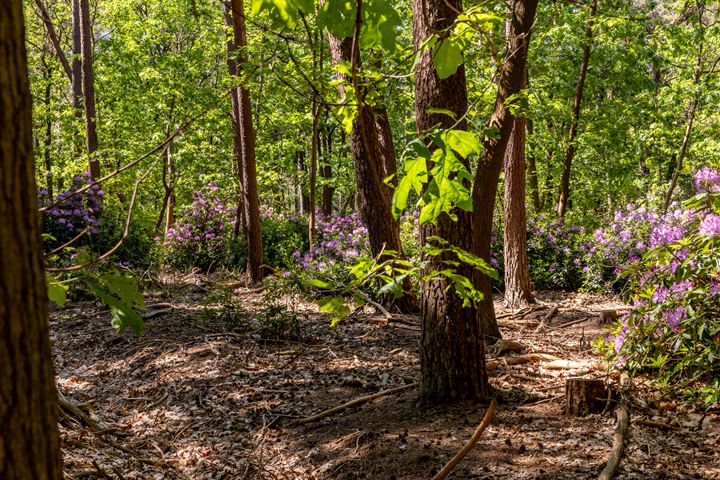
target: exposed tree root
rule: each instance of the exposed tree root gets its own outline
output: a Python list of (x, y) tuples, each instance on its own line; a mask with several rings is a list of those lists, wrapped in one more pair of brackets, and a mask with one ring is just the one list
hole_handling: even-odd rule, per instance
[(617, 470), (623, 453), (625, 437), (626, 437), (629, 425), (629, 416), (625, 402), (621, 401), (616, 410), (617, 424), (613, 436), (613, 446), (609, 457), (606, 466), (600, 474), (597, 480), (610, 480)]
[(483, 432), (491, 422), (496, 408), (496, 401), (493, 399), (489, 407), (480, 424), (464, 447), (435, 475), (432, 480), (444, 480), (457, 465), (475, 445)]
[(336, 407), (331, 408), (314, 415), (297, 420), (294, 424), (296, 425), (300, 425), (313, 422), (353, 406), (359, 405), (366, 403), (379, 397), (398, 392), (418, 385), (418, 383), (412, 383), (384, 390), (371, 395), (360, 397), (352, 400)]

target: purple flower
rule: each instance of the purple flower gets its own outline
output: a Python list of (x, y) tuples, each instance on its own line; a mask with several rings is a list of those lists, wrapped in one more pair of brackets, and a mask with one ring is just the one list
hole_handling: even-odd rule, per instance
[(720, 173), (707, 166), (703, 166), (696, 174), (694, 180), (695, 186), (698, 193), (711, 192), (717, 192), (720, 188)]
[(675, 333), (679, 332), (679, 325), (682, 320), (686, 317), (686, 311), (682, 306), (678, 306), (670, 310), (664, 312), (663, 315), (666, 319), (668, 324), (673, 330)]
[(720, 215), (716, 214), (709, 214), (701, 220), (698, 230), (700, 234), (708, 237), (712, 237), (720, 235)]

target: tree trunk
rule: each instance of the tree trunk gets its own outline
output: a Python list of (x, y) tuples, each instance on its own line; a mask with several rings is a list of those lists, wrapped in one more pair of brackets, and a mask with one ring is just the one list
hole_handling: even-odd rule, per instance
[(38, 9), (38, 13), (45, 26), (48, 37), (56, 52), (58, 59), (63, 67), (64, 70), (70, 80), (72, 80), (72, 72), (69, 63), (60, 43), (60, 41), (48, 12), (41, 0), (35, 0), (35, 3)]
[[(367, 225), (372, 255), (378, 255), (384, 250), (394, 250), (402, 254), (398, 223), (392, 215), (390, 193), (383, 182), (387, 166), (394, 162), (394, 148), (391, 140), (383, 136), (376, 121), (379, 107), (371, 106), (364, 103), (362, 91), (357, 93), (359, 98), (358, 117), (354, 120), (350, 137), (350, 143), (353, 160), (358, 197), (359, 210), (363, 221)], [(352, 38), (339, 39), (329, 34), (329, 44), (334, 64), (351, 61)], [(360, 59), (356, 58), (354, 62), (359, 66)], [(340, 86), (342, 96), (345, 88)], [(392, 155), (392, 161), (387, 157)]]
[(300, 212), (303, 214), (308, 215), (310, 210), (310, 199), (303, 180), (308, 171), (308, 167), (306, 161), (306, 154), (304, 150), (299, 150), (296, 152), (297, 160), (297, 164), (299, 175), (299, 186), (300, 208)]
[(572, 116), (568, 136), (568, 145), (565, 156), (560, 188), (560, 194), (557, 209), (557, 214), (560, 218), (564, 218), (568, 205), (570, 193), (569, 183), (573, 159), (577, 149), (576, 140), (581, 110), (581, 105), (584, 88), (591, 51), (593, 35), (594, 18), (597, 11), (597, 0), (592, 0), (586, 29), (585, 42), (583, 49), (581, 66), (575, 92)]
[[(485, 139), (483, 157), (477, 168), (473, 189), (473, 227), (475, 253), (489, 263), (491, 252), (491, 239), (494, 209), (500, 172), (502, 168), (507, 145), (513, 129), (514, 117), (506, 104), (506, 99), (520, 92), (523, 84), (531, 29), (537, 7), (537, 0), (516, 0), (513, 4), (508, 46), (509, 55), (501, 67), (496, 102), (489, 126), (499, 129), (499, 137)], [(476, 287), (483, 293), (484, 298), (478, 310), (478, 316), (482, 331), (486, 338), (497, 339), (501, 337), (495, 316), (492, 294), (491, 279), (485, 275), (477, 273), (476, 278)]]
[(319, 124), (320, 108), (314, 95), (313, 96), (311, 102), (312, 130), (311, 131), (311, 153), (310, 164), (309, 187), (309, 211), (308, 232), (309, 248), (312, 250), (315, 240), (316, 218), (316, 195), (317, 175), (319, 140)]
[(332, 177), (331, 157), (332, 153), (332, 129), (324, 137), (323, 156), (322, 154), (323, 164), (320, 168), (319, 172), (323, 180), (321, 199), (321, 211), (323, 215), (329, 217), (332, 213), (332, 199), (334, 190), (329, 183)]
[(52, 84), (51, 83), (52, 70), (49, 65), (45, 65), (44, 59), (43, 59), (45, 87), (44, 97), (45, 113), (45, 129), (43, 149), (44, 164), (46, 181), (46, 187), (48, 194), (48, 199), (53, 200), (54, 198), (51, 149), (52, 147), (52, 128), (51, 103)]
[(515, 119), (505, 158), (504, 230), (504, 249), (505, 305), (509, 308), (521, 308), (535, 303), (530, 280), (527, 253), (527, 237), (525, 183), (525, 118), (519, 117)]
[[(263, 257), (263, 249), (259, 211), (259, 198), (257, 184), (254, 130), (252, 120), (251, 104), (249, 90), (245, 87), (241, 86), (236, 89), (239, 111), (238, 122), (242, 155), (241, 160), (241, 169), (244, 182), (243, 199), (247, 230), (246, 234), (247, 246), (247, 272), (249, 280), (254, 283), (258, 282), (262, 279), (261, 268)], [(231, 7), (235, 45), (238, 53), (237, 58), (237, 64), (238, 74), (241, 74), (246, 62), (246, 50), (247, 45), (245, 23), (244, 4), (243, 0), (231, 0)]]
[(73, 128), (73, 137), (75, 148), (75, 153), (79, 156), (82, 152), (82, 141), (80, 131), (83, 118), (83, 98), (82, 75), (82, 65), (81, 58), (82, 52), (81, 45), (80, 0), (72, 0), (72, 76), (71, 80), (72, 86), (72, 102), (75, 119), (75, 124)]
[[(422, 284), (421, 317), (422, 328), (421, 341), (421, 401), (438, 404), (459, 400), (483, 400), (488, 397), (489, 389), (485, 367), (483, 339), (475, 308), (462, 307), (463, 301), (449, 287), (448, 279), (440, 279)], [(448, 115), (427, 113), (429, 108), (450, 110), (462, 119), (467, 110), (467, 90), (464, 64), (453, 75), (441, 81), (433, 64), (430, 52), (424, 51), (415, 72), (415, 93), (417, 126), (420, 136), (439, 123), (444, 128), (466, 129), (466, 122), (463, 118), (457, 125)], [(430, 34), (447, 29), (452, 25), (462, 7), (459, 0), (443, 2), (428, 0), (413, 0), (413, 28), (414, 46), (416, 51)], [(469, 251), (473, 251), (472, 214), (456, 208), (452, 213), (458, 217), (454, 222), (448, 214), (441, 214), (435, 225), (426, 223), (421, 226), (421, 244), (426, 245), (430, 236), (439, 236), (456, 246)], [(425, 256), (428, 271), (446, 269), (443, 260), (451, 259), (446, 256), (435, 257)], [(471, 278), (474, 270), (464, 263), (457, 267), (457, 273)]]
[(93, 179), (99, 179), (101, 175), (100, 166), (99, 162), (94, 155), (98, 148), (97, 124), (96, 113), (94, 85), (93, 60), (93, 35), (92, 24), (90, 16), (90, 9), (89, 0), (79, 0), (80, 4), (80, 18), (82, 77), (83, 97), (85, 116), (86, 143), (89, 165), (89, 170)]
[[(233, 232), (233, 238), (237, 239), (241, 234), (246, 237), (247, 231), (244, 203), (244, 181), (242, 165), (242, 134), (240, 130), (240, 114), (238, 89), (234, 88), (231, 92), (230, 96), (231, 102), (231, 118), (233, 129), (233, 145), (234, 153), (233, 172), (237, 180), (237, 199)], [(229, 35), (226, 44), (228, 69), (230, 76), (237, 80), (238, 76), (238, 70), (234, 37)], [(224, 19), (227, 27), (233, 28), (233, 19), (230, 4), (226, 2)]]
[[(529, 186), (532, 205), (535, 213), (540, 213), (541, 209), (539, 190), (537, 163), (534, 153), (527, 155), (527, 178)], [(527, 135), (530, 139), (532, 137), (534, 124), (532, 120), (526, 118)]]
[(23, 4), (20, 0), (0, 1), (0, 173), (0, 249), (0, 383), (0, 478), (8, 480), (60, 480), (63, 476), (58, 427), (57, 400), (47, 318), (47, 289), (45, 281), (32, 148), (31, 98), (28, 79), (24, 32)]

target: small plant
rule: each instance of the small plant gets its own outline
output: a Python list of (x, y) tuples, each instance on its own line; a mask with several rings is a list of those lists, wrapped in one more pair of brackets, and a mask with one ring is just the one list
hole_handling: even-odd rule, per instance
[(288, 271), (282, 274), (269, 277), (265, 280), (265, 287), (263, 294), (262, 307), (256, 316), (254, 328), (262, 340), (296, 340), (300, 338), (301, 330), (301, 320), (304, 316), (299, 309), (300, 300), (307, 294), (308, 290), (304, 285), (296, 272)]
[(222, 288), (215, 291), (203, 299), (200, 318), (208, 323), (218, 321), (227, 327), (232, 330), (244, 330), (247, 325), (247, 314), (242, 303), (234, 294), (233, 290), (229, 288)]

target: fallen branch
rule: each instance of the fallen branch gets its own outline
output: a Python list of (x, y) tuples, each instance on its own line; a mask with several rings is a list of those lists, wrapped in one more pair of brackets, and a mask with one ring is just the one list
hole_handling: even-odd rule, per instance
[(457, 465), (475, 445), (478, 441), (481, 435), (490, 423), (494, 415), (496, 407), (496, 401), (493, 399), (489, 407), (480, 424), (464, 447), (431, 479), (434, 480), (444, 480)]
[(625, 402), (621, 402), (616, 410), (617, 424), (613, 436), (613, 447), (605, 467), (598, 477), (598, 480), (610, 480), (613, 476), (618, 468), (624, 448), (624, 441), (629, 425), (629, 417)]
[(386, 309), (379, 303), (373, 300), (365, 293), (359, 290), (356, 292), (359, 293), (367, 303), (371, 305), (382, 314), (385, 318), (388, 324), (393, 318), (389, 311)]
[(363, 404), (380, 397), (401, 391), (418, 385), (418, 383), (413, 383), (387, 389), (368, 396), (360, 397), (352, 400), (336, 407), (331, 408), (314, 415), (300, 419), (295, 422), (295, 425), (300, 425), (312, 422), (326, 417), (350, 407)]
[(578, 319), (555, 326), (546, 326), (546, 328), (551, 329), (557, 329), (566, 327), (591, 320), (592, 317), (586, 317)]
[(89, 427), (93, 431), (107, 430), (109, 427), (101, 423), (95, 421), (92, 417), (81, 410), (78, 406), (67, 399), (59, 389), (57, 392), (58, 404), (65, 413), (75, 418)]
[(504, 359), (508, 365), (515, 365), (532, 362), (550, 362), (562, 360), (552, 355), (541, 353), (530, 353), (528, 354), (508, 357)]

